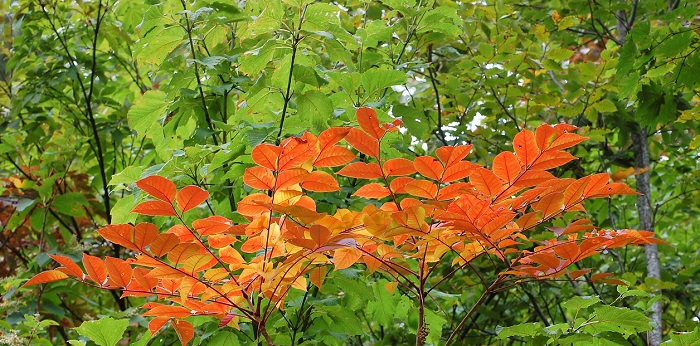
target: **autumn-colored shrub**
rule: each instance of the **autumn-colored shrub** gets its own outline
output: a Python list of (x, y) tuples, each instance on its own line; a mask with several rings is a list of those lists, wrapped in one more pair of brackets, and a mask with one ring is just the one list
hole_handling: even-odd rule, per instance
[[(307, 290), (307, 281), (320, 288), (328, 271), (347, 268), (356, 264), (369, 272), (379, 272), (393, 279), (384, 288), (391, 292), (399, 288), (419, 308), (417, 344), (423, 344), (431, 328), (425, 322), (426, 301), (436, 287), (465, 270), (473, 270), (486, 289), (447, 340), (448, 345), (486, 295), (527, 281), (559, 278), (566, 274), (571, 280), (590, 273), (591, 268), (572, 269), (572, 265), (605, 249), (657, 242), (651, 232), (630, 230), (599, 230), (585, 216), (584, 200), (636, 193), (621, 183), (609, 182), (609, 174), (597, 174), (578, 179), (556, 177), (548, 171), (576, 158), (565, 150), (585, 140), (571, 124), (541, 125), (535, 131), (523, 130), (513, 138), (513, 151), (498, 153), (489, 168), (465, 160), (472, 147), (468, 145), (439, 147), (433, 156), (385, 159), (381, 141), (388, 132), (399, 132), (400, 121), (381, 125), (374, 110), (361, 107), (357, 112), (358, 127), (329, 128), (316, 136), (308, 132), (300, 137), (287, 138), (278, 145), (260, 144), (250, 153), (256, 165), (245, 170), (244, 183), (261, 192), (250, 194), (238, 203), (238, 212), (250, 222), (236, 225), (228, 218), (216, 215), (186, 223), (183, 215), (207, 200), (209, 194), (198, 186), (186, 186), (178, 190), (173, 182), (161, 176), (148, 176), (135, 184), (153, 199), (138, 204), (132, 211), (141, 215), (170, 217), (176, 224), (164, 231), (151, 223), (109, 225), (97, 231), (106, 239), (135, 253), (132, 259), (100, 258), (84, 254), (81, 267), (66, 256), (50, 255), (61, 267), (40, 273), (24, 286), (71, 278), (99, 288), (122, 291), (122, 296), (157, 296), (158, 302), (146, 302), (144, 316), (154, 316), (149, 326), (153, 334), (170, 321), (184, 345), (194, 336), (194, 328), (185, 318), (200, 314), (220, 319), (220, 327), (251, 323), (258, 337), (272, 343), (266, 331), (266, 322), (275, 309), (284, 309), (287, 294), (290, 289)], [(308, 192), (332, 192), (349, 188), (335, 177), (341, 176), (368, 182), (353, 192), (369, 201), (359, 210), (338, 209), (332, 214), (319, 212)], [(471, 263), (481, 256), (505, 268), (488, 282)], [(567, 227), (545, 227), (552, 219), (565, 217)], [(435, 272), (441, 262), (451, 263), (452, 271), (446, 274)], [(606, 280), (606, 273), (593, 274), (592, 280)]]

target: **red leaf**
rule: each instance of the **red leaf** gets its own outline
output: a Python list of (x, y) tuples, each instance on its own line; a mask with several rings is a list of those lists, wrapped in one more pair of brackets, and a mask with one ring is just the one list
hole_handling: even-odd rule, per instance
[(493, 161), (492, 169), (495, 175), (504, 180), (512, 183), (521, 171), (521, 167), (515, 154), (511, 152), (502, 152), (496, 156)]
[(536, 142), (539, 148), (543, 150), (549, 149), (552, 143), (556, 138), (558, 134), (554, 127), (548, 124), (541, 124), (536, 130), (535, 134), (536, 138)]
[(103, 260), (97, 257), (84, 254), (83, 255), (82, 261), (89, 278), (96, 283), (101, 286), (105, 285), (107, 281), (107, 272), (105, 264)]
[(275, 182), (275, 178), (272, 173), (272, 171), (268, 168), (260, 166), (252, 167), (246, 169), (243, 178), (243, 182), (247, 185), (253, 188), (261, 190), (272, 190), (274, 186)]
[(353, 127), (346, 136), (345, 139), (352, 147), (356, 149), (362, 153), (371, 157), (377, 158), (379, 155), (380, 149), (378, 140), (368, 135), (364, 132)]
[(435, 150), (436, 155), (445, 166), (446, 167), (450, 166), (455, 163), (460, 161), (466, 157), (471, 151), (473, 145), (460, 145), (458, 146), (445, 146), (439, 148)]
[(336, 173), (340, 175), (354, 178), (371, 179), (381, 178), (383, 174), (379, 165), (375, 163), (371, 163), (355, 162), (344, 167)]
[(593, 175), (583, 178), (588, 180), (585, 189), (584, 187), (583, 195), (586, 199), (594, 195), (604, 187), (608, 182), (610, 178), (607, 173), (601, 173)]
[(613, 194), (626, 194), (639, 195), (641, 194), (630, 188), (624, 183), (610, 183), (605, 186), (595, 193), (594, 197), (604, 196), (602, 197), (607, 197)]
[(355, 159), (356, 155), (350, 150), (344, 147), (338, 146), (330, 146), (322, 151), (314, 163), (314, 167), (333, 167), (343, 165)]
[(69, 277), (68, 275), (58, 270), (47, 270), (36, 275), (28, 281), (21, 287), (23, 287), (57, 281), (65, 279)]
[(414, 161), (414, 166), (418, 172), (425, 177), (434, 180), (441, 180), (444, 170), (442, 164), (436, 159), (430, 156), (419, 156)]
[(252, 150), (251, 155), (254, 162), (259, 165), (267, 168), (273, 170), (277, 170), (278, 167), (279, 157), (282, 152), (282, 148), (268, 144), (259, 144)]
[(183, 213), (192, 209), (196, 207), (205, 201), (209, 198), (209, 193), (206, 191), (194, 185), (190, 185), (186, 186), (179, 191), (176, 197), (177, 204), (180, 209)]
[(356, 117), (359, 124), (361, 128), (371, 136), (378, 140), (382, 138), (386, 131), (380, 127), (379, 122), (376, 111), (370, 108), (363, 107), (356, 110)]
[(402, 176), (415, 173), (416, 171), (413, 163), (409, 160), (402, 158), (395, 158), (389, 160), (384, 163), (383, 167), (384, 173), (388, 176)]
[(201, 236), (205, 236), (222, 233), (228, 230), (232, 225), (232, 221), (224, 217), (220, 216), (211, 216), (206, 218), (197, 220), (193, 222), (192, 226), (196, 232), (200, 234)]
[(138, 187), (149, 195), (166, 202), (173, 203), (177, 190), (175, 184), (171, 181), (163, 177), (159, 176), (150, 176), (136, 182), (136, 186)]
[(523, 130), (514, 137), (513, 144), (514, 149), (518, 159), (523, 166), (529, 167), (538, 157), (540, 153), (540, 150), (537, 146), (536, 140), (534, 135), (531, 131), (527, 130)]
[(80, 267), (74, 262), (70, 258), (63, 256), (59, 255), (55, 255), (49, 254), (48, 256), (65, 267), (69, 275), (75, 276), (82, 280), (84, 279), (84, 274)]
[(131, 280), (132, 272), (132, 267), (128, 263), (123, 260), (117, 258), (111, 257), (106, 257), (105, 261), (107, 272), (111, 281), (118, 287), (126, 287)]
[(325, 172), (319, 171), (312, 171), (301, 184), (301, 187), (306, 190), (318, 192), (331, 192), (339, 190), (340, 186), (333, 176)]
[(377, 183), (372, 183), (363, 186), (352, 195), (356, 196), (368, 198), (375, 198), (377, 199), (389, 196), (390, 193), (389, 189)]
[(131, 211), (142, 215), (157, 216), (175, 216), (178, 214), (175, 210), (172, 205), (167, 202), (161, 201), (146, 201), (137, 205), (133, 210)]
[(194, 336), (194, 329), (191, 323), (187, 321), (181, 320), (176, 320), (171, 320), (171, 322), (182, 345), (186, 345)]

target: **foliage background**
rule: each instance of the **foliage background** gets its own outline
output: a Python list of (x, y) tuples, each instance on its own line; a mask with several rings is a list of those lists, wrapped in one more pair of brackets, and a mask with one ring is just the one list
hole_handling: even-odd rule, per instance
[[(663, 339), (697, 328), (699, 312), (698, 178), (700, 51), (698, 6), (691, 1), (602, 3), (591, 0), (523, 2), (512, 0), (478, 2), (418, 1), (225, 1), (2, 1), (2, 46), (0, 61), (2, 208), (1, 252), (3, 341), (21, 340), (51, 344), (93, 336), (72, 328), (83, 322), (107, 317), (125, 321), (123, 338), (167, 345), (177, 337), (169, 330), (150, 340), (131, 302), (71, 282), (19, 290), (22, 282), (51, 264), (48, 254), (123, 256), (121, 248), (101, 241), (94, 231), (103, 224), (137, 221), (129, 212), (143, 197), (132, 183), (142, 177), (159, 173), (180, 185), (197, 184), (213, 194), (202, 216), (212, 211), (236, 220), (236, 203), (249, 192), (241, 180), (252, 146), (293, 135), (353, 123), (356, 106), (374, 106), (384, 122), (400, 116), (408, 133), (394, 139), (392, 157), (428, 155), (439, 145), (474, 144), (473, 161), (484, 163), (506, 148), (517, 131), (544, 123), (566, 122), (579, 126), (590, 139), (572, 153), (581, 158), (555, 173), (559, 176), (579, 177), (596, 172), (608, 172), (632, 185), (648, 175), (653, 228), (669, 245), (659, 246), (660, 278), (648, 277), (643, 248), (622, 249), (589, 259), (589, 266), (616, 273), (634, 293), (599, 283), (545, 282), (523, 285), (490, 299), (461, 336), (471, 343), (534, 342), (548, 334), (527, 324), (504, 333), (501, 327), (532, 323), (553, 328), (575, 318), (579, 311), (571, 298), (589, 295), (648, 315), (655, 300), (663, 308)], [(277, 343), (312, 343), (391, 344), (410, 342), (411, 311), (399, 296), (382, 291), (383, 279), (349, 270), (334, 274), (329, 286), (295, 298), (297, 302), (273, 327)], [(466, 275), (453, 283), (437, 301), (444, 314), (429, 317), (447, 333), (466, 312), (457, 308), (478, 300), (481, 290), (475, 279)], [(597, 224), (610, 228), (640, 228), (637, 201), (632, 197), (616, 197), (612, 201), (598, 200), (585, 206)], [(221, 330), (207, 320), (198, 320), (196, 343), (245, 339), (246, 330)], [(580, 338), (603, 335), (608, 342), (645, 343), (648, 335), (625, 331), (581, 331)], [(322, 211), (366, 203), (345, 193), (314, 195)], [(648, 147), (646, 164), (641, 163), (640, 147)], [(439, 344), (439, 333), (427, 339)]]

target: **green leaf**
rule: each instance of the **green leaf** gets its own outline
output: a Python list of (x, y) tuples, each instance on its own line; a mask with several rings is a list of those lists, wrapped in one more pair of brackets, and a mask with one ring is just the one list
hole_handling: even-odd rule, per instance
[(429, 330), (428, 334), (426, 338), (426, 342), (431, 344), (436, 345), (440, 344), (440, 340), (442, 335), (442, 329), (446, 322), (446, 319), (442, 316), (430, 310), (426, 309), (425, 314), (425, 321)]
[(129, 185), (135, 182), (140, 179), (143, 171), (143, 168), (139, 166), (129, 166), (124, 168), (120, 173), (113, 175), (108, 185), (115, 185), (124, 184)]
[(74, 329), (82, 336), (87, 337), (100, 346), (114, 346), (120, 341), (129, 323), (128, 319), (122, 319), (116, 320), (110, 317), (105, 317), (95, 321), (91, 321), (83, 322), (80, 326)]
[(622, 334), (625, 338), (636, 333), (651, 330), (650, 320), (643, 313), (622, 307), (615, 307), (604, 305), (594, 308), (595, 318), (587, 325), (582, 329), (584, 332), (593, 334), (608, 331)]
[(535, 323), (530, 323), (520, 324), (512, 326), (506, 327), (498, 327), (496, 330), (498, 337), (502, 339), (506, 339), (510, 337), (534, 337), (542, 334), (542, 328), (541, 323), (537, 322)]
[(593, 106), (597, 111), (605, 113), (609, 113), (616, 112), (617, 108), (613, 102), (608, 99), (604, 99), (599, 102), (593, 105)]
[(584, 309), (593, 305), (601, 301), (597, 296), (576, 296), (571, 299), (567, 301), (562, 304), (566, 309), (571, 310), (579, 310)]
[(312, 124), (315, 131), (321, 131), (328, 127), (326, 120), (333, 116), (333, 108), (330, 99), (323, 93), (317, 90), (309, 90), (299, 97), (297, 99), (298, 114), (301, 119), (308, 124)]
[(115, 224), (134, 223), (138, 215), (130, 211), (136, 206), (136, 202), (134, 198), (130, 196), (126, 196), (118, 200), (114, 205), (111, 210), (112, 219), (112, 223)]
[(88, 204), (87, 200), (83, 194), (78, 192), (73, 192), (55, 196), (52, 205), (58, 212), (63, 214), (75, 217), (82, 217), (85, 213), (83, 207), (87, 206)]
[(372, 95), (376, 92), (395, 85), (401, 85), (405, 83), (407, 77), (405, 73), (395, 70), (388, 70), (376, 68), (372, 68), (363, 73), (361, 79), (362, 86), (363, 86), (367, 96)]
[(140, 97), (129, 111), (127, 116), (130, 127), (138, 132), (142, 136), (146, 135), (147, 131), (154, 126), (159, 126), (159, 120), (165, 117), (168, 104), (165, 100), (166, 98), (166, 94), (159, 90), (149, 90)]
[(207, 345), (212, 346), (232, 346), (241, 345), (237, 337), (234, 333), (227, 331), (220, 331), (215, 334), (209, 339), (207, 341)]
[(409, 133), (417, 138), (422, 139), (428, 135), (430, 130), (430, 126), (427, 119), (423, 116), (423, 112), (417, 109), (398, 104), (394, 104), (392, 108), (392, 114), (396, 117), (400, 117)]
[(668, 346), (700, 346), (700, 327), (696, 327), (692, 332), (684, 333), (671, 333), (671, 340), (662, 344)]

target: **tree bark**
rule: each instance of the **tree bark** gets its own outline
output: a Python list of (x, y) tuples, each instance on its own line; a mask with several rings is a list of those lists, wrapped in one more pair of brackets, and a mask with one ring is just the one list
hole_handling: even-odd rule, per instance
[[(636, 176), (636, 182), (637, 190), (640, 194), (637, 200), (637, 206), (641, 229), (654, 232), (654, 226), (652, 217), (650, 173), (647, 171)], [(636, 168), (640, 169), (649, 167), (650, 163), (648, 149), (647, 130), (636, 124), (635, 129), (632, 136), (635, 156), (635, 164)], [(663, 339), (662, 330), (662, 316), (663, 312), (661, 302), (657, 301), (652, 306), (651, 320), (656, 324), (649, 334), (648, 341), (648, 345), (657, 346), (661, 344)], [(646, 244), (645, 250), (647, 277), (660, 279), (660, 262), (658, 254), (657, 244)]]

